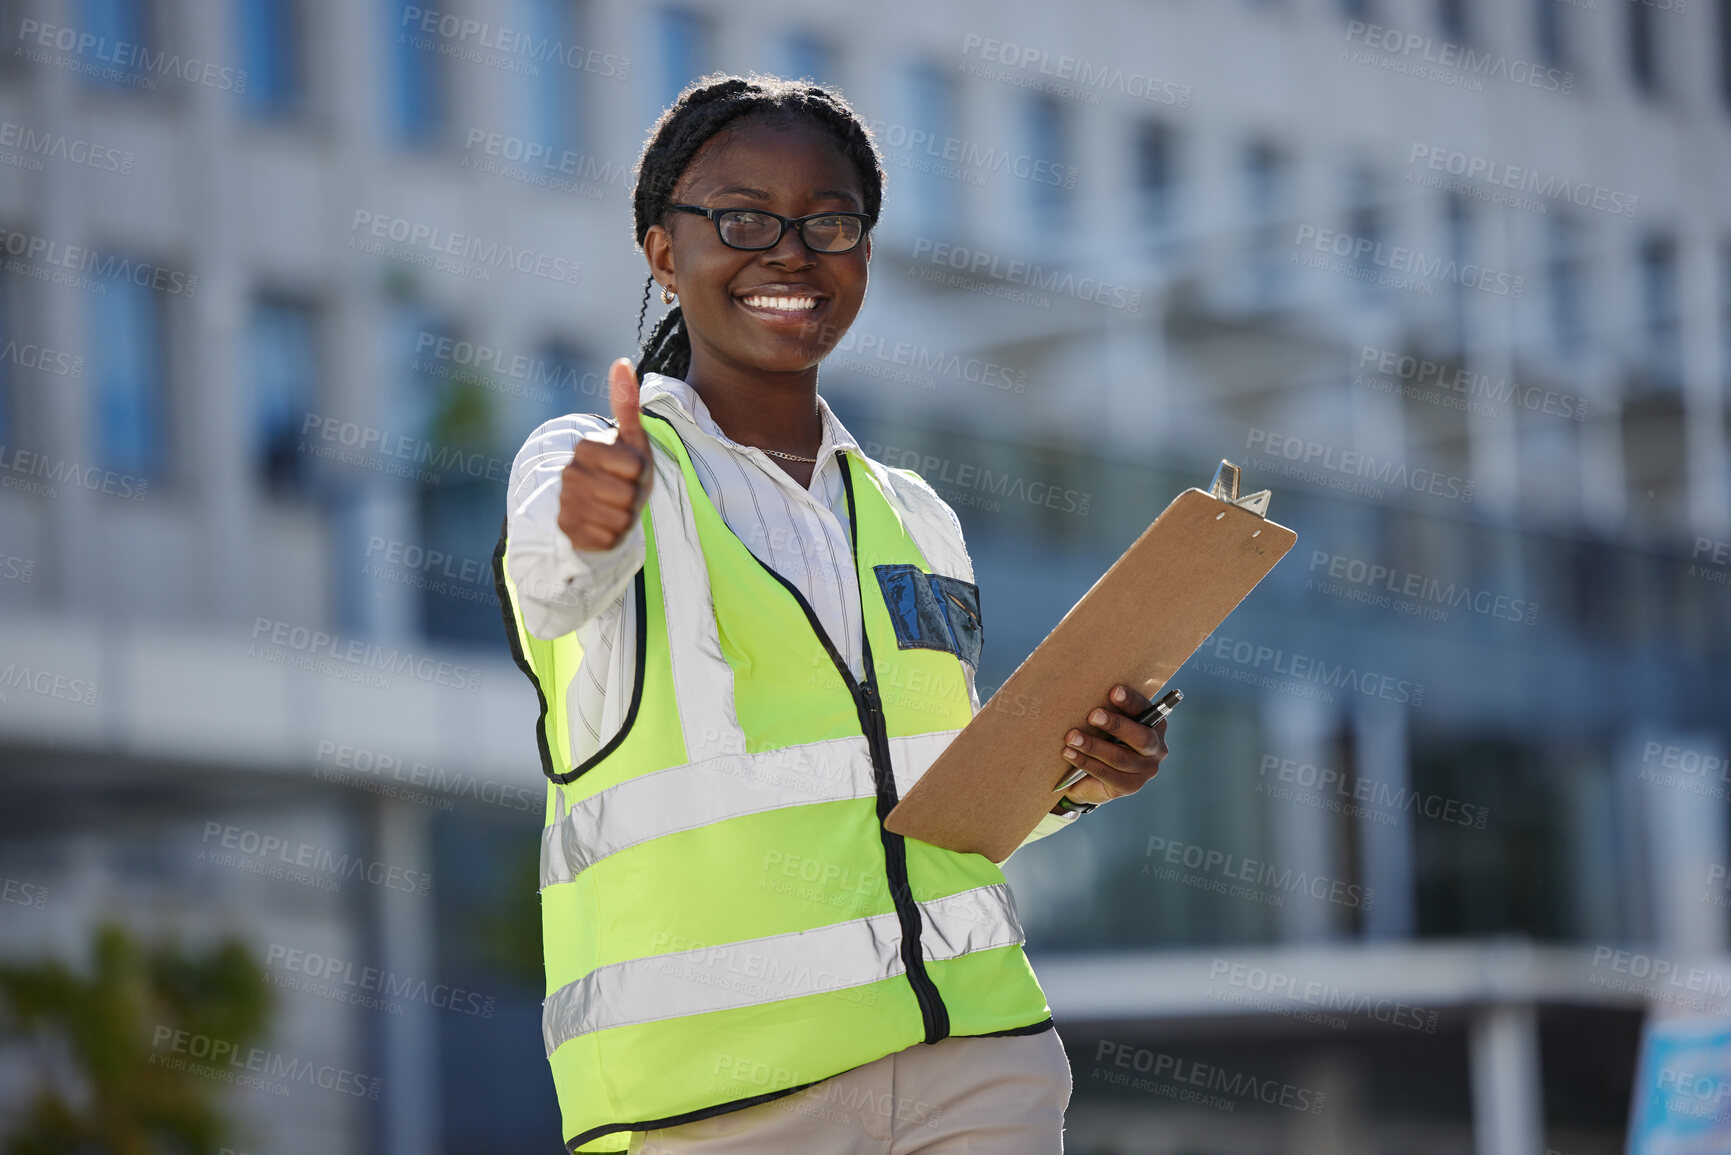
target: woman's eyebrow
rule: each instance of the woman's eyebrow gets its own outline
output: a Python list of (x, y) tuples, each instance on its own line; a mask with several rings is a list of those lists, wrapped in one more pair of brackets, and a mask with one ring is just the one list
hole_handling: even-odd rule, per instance
[[(708, 196), (740, 195), (763, 200), (770, 200), (771, 194), (766, 190), (749, 186), (728, 186), (711, 192)], [(851, 190), (827, 189), (814, 191), (809, 195), (814, 199), (838, 199), (847, 200), (857, 204), (860, 200), (859, 195)]]

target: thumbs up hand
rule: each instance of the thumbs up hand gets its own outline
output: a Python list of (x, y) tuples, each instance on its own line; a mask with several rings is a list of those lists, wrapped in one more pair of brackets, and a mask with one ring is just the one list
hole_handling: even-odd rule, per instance
[(590, 551), (613, 549), (636, 522), (653, 484), (652, 451), (639, 412), (639, 385), (630, 361), (621, 357), (610, 366), (609, 381), (611, 412), (619, 428), (578, 440), (571, 462), (563, 469), (558, 524), (576, 549)]

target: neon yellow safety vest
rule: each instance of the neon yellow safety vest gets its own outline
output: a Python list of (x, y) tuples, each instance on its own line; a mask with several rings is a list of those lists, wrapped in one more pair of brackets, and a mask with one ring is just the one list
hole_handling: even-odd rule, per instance
[(621, 730), (579, 766), (572, 763), (575, 682), (582, 653), (574, 632), (549, 642), (528, 634), (504, 561), (508, 543), (502, 537), (494, 564), (515, 655), (541, 695), (538, 741), (549, 784), (540, 873), (547, 992), (542, 1027), (570, 1152), (625, 1151), (632, 1131), (671, 1126), (776, 1098), (920, 1042), (963, 1036), (1034, 1033), (1052, 1026), (1046, 999), (1022, 950), (1023, 935), (1002, 870), (983, 855), (953, 852), (883, 830), (882, 818), (973, 714), (958, 654), (978, 655), (978, 603), (970, 583), (933, 572), (889, 499), (884, 467), (840, 451), (865, 629), (862, 679), (857, 681), (802, 595), (739, 541), (709, 501), (672, 423), (645, 409), (657, 477), (642, 517), (647, 559), (635, 578), (635, 691)]

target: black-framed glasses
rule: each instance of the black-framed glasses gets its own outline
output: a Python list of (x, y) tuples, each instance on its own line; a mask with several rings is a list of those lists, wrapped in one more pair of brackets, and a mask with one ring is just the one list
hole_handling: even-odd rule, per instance
[(872, 218), (866, 213), (847, 211), (822, 212), (797, 218), (788, 218), (766, 210), (746, 208), (708, 208), (685, 204), (670, 204), (671, 209), (705, 216), (712, 220), (722, 243), (732, 248), (749, 251), (767, 250), (778, 244), (788, 227), (794, 227), (805, 246), (815, 252), (837, 254), (850, 251), (860, 243), (872, 225)]

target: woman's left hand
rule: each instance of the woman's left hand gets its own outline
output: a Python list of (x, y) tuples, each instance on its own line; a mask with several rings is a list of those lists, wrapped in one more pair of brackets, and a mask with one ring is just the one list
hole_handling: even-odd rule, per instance
[(1085, 769), (1089, 774), (1066, 790), (1064, 796), (1080, 803), (1100, 804), (1135, 792), (1158, 773), (1159, 765), (1169, 752), (1165, 740), (1167, 720), (1163, 718), (1152, 727), (1138, 724), (1134, 718), (1150, 706), (1149, 700), (1130, 687), (1117, 684), (1109, 692), (1107, 705), (1090, 711), (1086, 729), (1072, 729), (1067, 733), (1063, 756), (1071, 767)]

